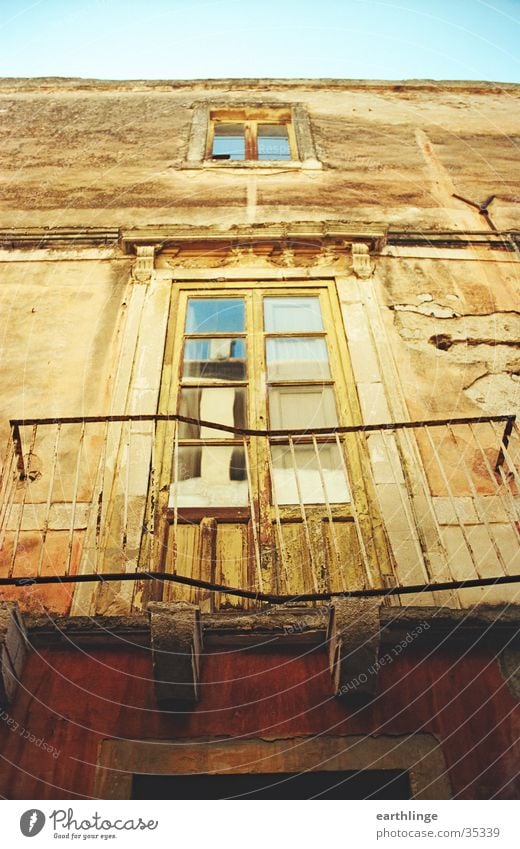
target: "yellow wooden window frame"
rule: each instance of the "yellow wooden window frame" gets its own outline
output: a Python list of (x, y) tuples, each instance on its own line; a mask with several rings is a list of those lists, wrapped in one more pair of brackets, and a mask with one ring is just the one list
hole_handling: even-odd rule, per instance
[[(292, 121), (291, 113), (285, 110), (279, 112), (269, 109), (252, 111), (248, 109), (237, 109), (233, 110), (214, 110), (210, 111), (206, 151), (206, 159), (213, 162), (213, 147), (215, 132), (215, 126), (220, 123), (231, 124), (235, 123), (244, 127), (245, 147), (244, 160), (236, 161), (258, 162), (258, 126), (267, 124), (284, 125), (287, 130), (291, 161), (295, 161), (299, 159), (295, 132)], [(265, 162), (282, 162), (286, 160), (263, 160)]]

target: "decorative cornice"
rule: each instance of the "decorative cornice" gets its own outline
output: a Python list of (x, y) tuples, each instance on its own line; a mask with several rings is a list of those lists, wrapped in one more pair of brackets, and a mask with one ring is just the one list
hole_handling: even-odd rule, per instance
[(215, 226), (193, 226), (169, 225), (121, 231), (120, 244), (125, 253), (133, 253), (139, 245), (156, 245), (158, 251), (192, 242), (205, 242), (226, 244), (231, 248), (242, 247), (264, 242), (283, 242), (293, 250), (299, 246), (303, 247), (313, 245), (319, 248), (325, 241), (338, 240), (345, 246), (360, 242), (367, 244), (371, 252), (379, 252), (386, 243), (386, 228), (361, 227), (338, 221), (327, 222), (295, 222), (251, 225), (245, 224), (225, 229)]
[(516, 229), (496, 231), (427, 230), (399, 229), (385, 226), (371, 227), (340, 221), (302, 222), (248, 225), (240, 225), (226, 229), (213, 226), (198, 227), (176, 224), (144, 228), (71, 226), (67, 227), (40, 227), (0, 228), (0, 250), (43, 250), (61, 248), (69, 250), (89, 248), (111, 248), (129, 255), (135, 254), (137, 245), (155, 245), (157, 252), (192, 242), (227, 243), (232, 249), (270, 241), (292, 242), (291, 247), (306, 244), (325, 249), (335, 240), (341, 241), (344, 246), (363, 243), (368, 245), (371, 256), (378, 253), (388, 245), (439, 248), (487, 247), (512, 252), (520, 246), (520, 231)]

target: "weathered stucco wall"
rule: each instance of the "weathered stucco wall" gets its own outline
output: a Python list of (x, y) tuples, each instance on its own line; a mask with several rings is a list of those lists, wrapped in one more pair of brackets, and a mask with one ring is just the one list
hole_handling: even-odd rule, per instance
[(416, 250), (414, 257), (410, 250), (387, 248), (387, 255), (378, 260), (379, 294), (395, 358), (399, 364), (402, 386), (412, 419), (519, 412), (520, 400), (520, 316), (518, 300), (519, 265), (515, 255), (490, 250), (442, 251), (433, 252)]
[[(483, 224), (481, 216), (451, 194), (456, 193), (478, 202), (495, 193), (491, 212), (498, 228), (519, 226), (520, 168), (515, 150), (518, 143), (518, 87), (511, 85), (428, 83), (387, 84), (340, 81), (279, 82), (273, 81), (213, 81), (186, 84), (41, 80), (0, 82), (0, 106), (2, 113), (0, 167), (8, 177), (0, 207), (0, 226), (140, 223), (175, 222), (233, 224), (242, 222), (332, 218), (415, 227), (468, 227)], [(225, 104), (262, 102), (303, 103), (309, 111), (313, 136), (323, 169), (315, 172), (214, 170), (207, 171), (184, 170), (194, 102)]]
[(128, 283), (129, 261), (123, 258), (113, 259), (107, 251), (104, 258), (86, 255), (79, 249), (62, 256), (59, 252), (49, 252), (38, 261), (24, 252), (2, 251), (0, 258), (0, 311), (1, 315), (0, 412), (4, 429), (6, 419), (107, 414), (110, 408), (111, 383), (121, 323), (124, 316), (124, 294)]

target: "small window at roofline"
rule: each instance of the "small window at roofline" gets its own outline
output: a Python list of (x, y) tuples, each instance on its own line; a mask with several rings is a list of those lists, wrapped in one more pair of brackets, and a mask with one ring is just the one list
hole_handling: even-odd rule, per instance
[(317, 169), (322, 167), (316, 156), (308, 113), (302, 104), (281, 105), (274, 103), (246, 104), (242, 102), (220, 107), (205, 103), (195, 104), (185, 167), (232, 166), (246, 167), (256, 163), (262, 163), (268, 167), (283, 167), (285, 162), (289, 167)]
[(238, 122), (222, 122), (214, 121), (213, 140), (211, 154), (211, 158), (215, 160), (235, 160), (286, 161), (292, 158), (288, 132), (287, 128), (284, 124), (268, 123), (261, 124), (256, 121)]

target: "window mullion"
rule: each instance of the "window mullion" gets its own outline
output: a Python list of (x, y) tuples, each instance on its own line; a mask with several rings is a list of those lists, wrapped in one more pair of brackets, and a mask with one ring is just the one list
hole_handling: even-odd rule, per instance
[(257, 147), (257, 122), (253, 121), (249, 121), (244, 123), (245, 147), (245, 160), (257, 160), (258, 156)]

